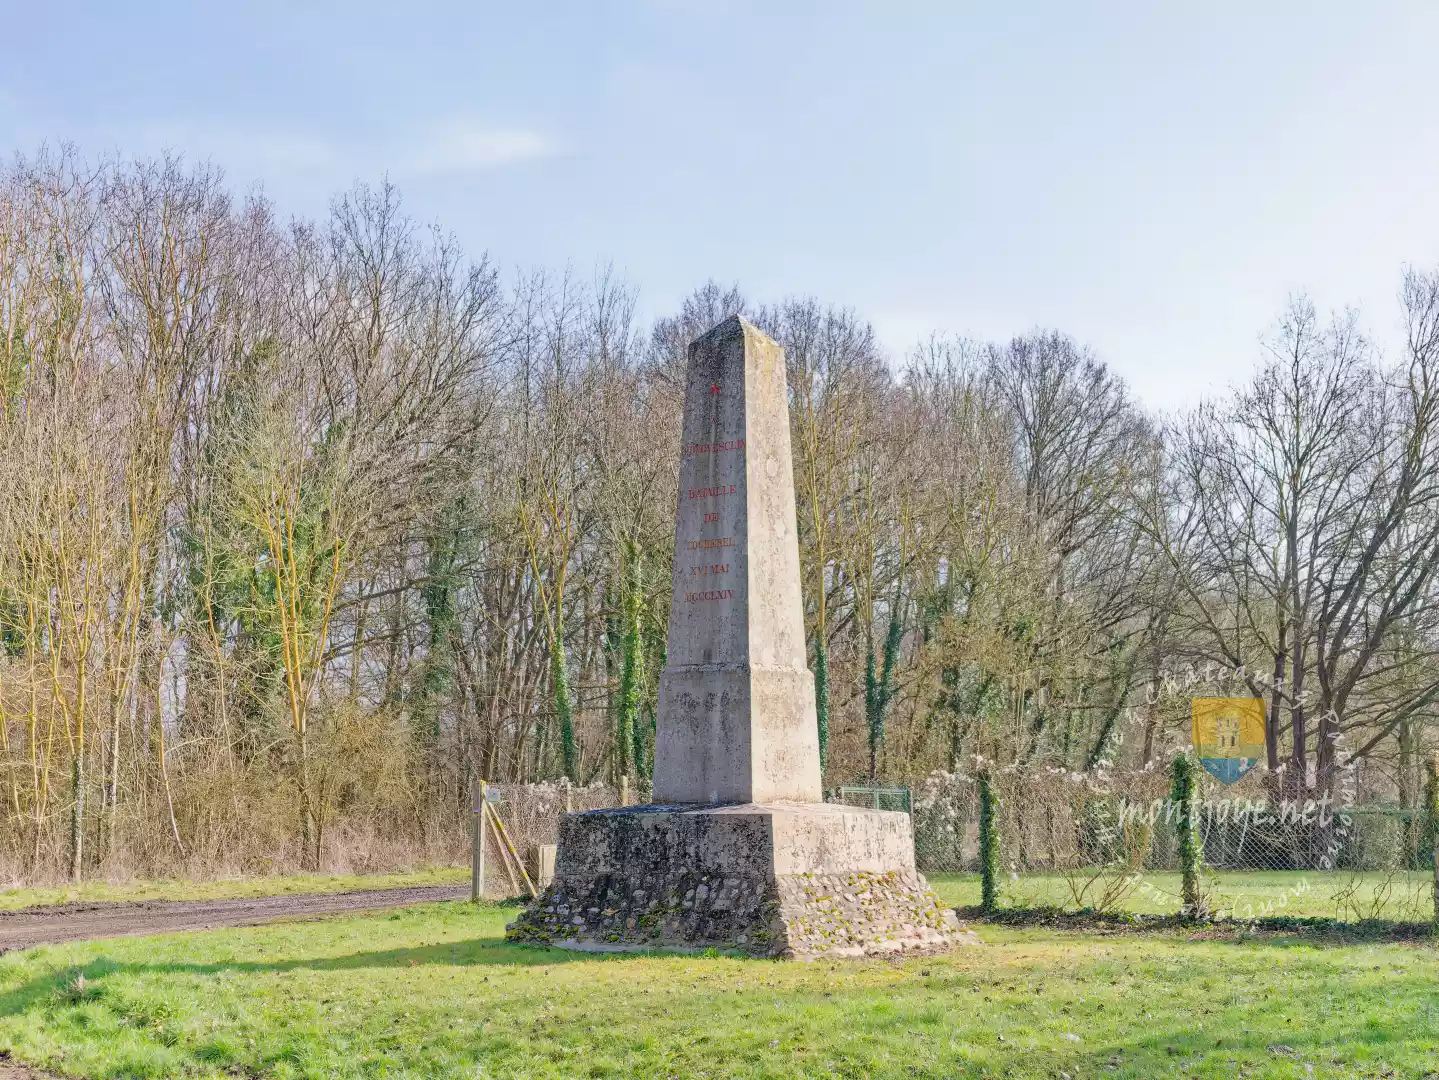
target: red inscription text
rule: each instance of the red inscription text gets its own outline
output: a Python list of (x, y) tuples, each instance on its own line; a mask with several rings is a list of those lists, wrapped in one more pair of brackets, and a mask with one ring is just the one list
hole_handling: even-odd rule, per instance
[(688, 489), (688, 498), (692, 500), (733, 495), (736, 491), (736, 485), (731, 484)]
[(687, 603), (724, 600), (732, 599), (733, 590), (723, 589), (721, 590), (711, 590), (700, 592), (685, 592), (685, 599)]
[(712, 453), (720, 453), (745, 450), (745, 439), (737, 439), (723, 442), (686, 444), (682, 449), (682, 457), (700, 456)]

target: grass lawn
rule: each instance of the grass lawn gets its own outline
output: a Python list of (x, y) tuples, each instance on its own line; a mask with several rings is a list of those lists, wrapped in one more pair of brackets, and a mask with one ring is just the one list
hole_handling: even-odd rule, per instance
[(81, 1077), (546, 1078), (597, 1077), (873, 1078), (1032, 1077), (1421, 1077), (1439, 1065), (1439, 953), (1430, 945), (1315, 946), (1297, 940), (1215, 941), (1160, 934), (1120, 936), (979, 926), (985, 945), (944, 956), (891, 962), (786, 963), (711, 956), (595, 956), (503, 944), (502, 927), (515, 908), (450, 902), (379, 915), (42, 948), (0, 957), (0, 1049), (25, 1062)]
[[(1369, 873), (1281, 871), (1225, 872), (1206, 874), (1205, 885), (1212, 909), (1221, 909), (1235, 917), (1284, 916), (1327, 917), (1351, 920), (1378, 918), (1402, 921), (1427, 921), (1433, 916), (1432, 872)], [(1056, 906), (1069, 909), (1080, 907), (1065, 875), (1035, 873), (1005, 880), (1000, 901), (1005, 906)], [(1118, 904), (1116, 909), (1141, 914), (1174, 914), (1180, 910), (1180, 874), (1164, 872), (1145, 872), (1137, 885)], [(981, 900), (978, 874), (929, 874), (928, 878), (942, 898), (956, 907), (977, 906)], [(1095, 905), (1100, 886), (1094, 885), (1085, 898), (1087, 905)]]
[(281, 875), (200, 881), (158, 880), (118, 884), (91, 882), (52, 887), (0, 889), (0, 911), (78, 901), (90, 902), (139, 900), (210, 900), (298, 894), (306, 894), (468, 883), (470, 879), (470, 869), (445, 867), (401, 873), (366, 875), (310, 874)]

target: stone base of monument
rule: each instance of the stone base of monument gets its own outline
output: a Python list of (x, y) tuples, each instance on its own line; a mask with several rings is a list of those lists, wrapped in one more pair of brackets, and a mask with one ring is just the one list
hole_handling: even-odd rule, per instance
[(590, 951), (635, 951), (644, 949), (735, 950), (755, 955), (800, 958), (873, 955), (975, 943), (915, 869), (909, 817), (902, 813), (808, 803), (698, 807), (639, 806), (568, 815), (562, 820), (555, 879), (507, 930), (508, 939)]

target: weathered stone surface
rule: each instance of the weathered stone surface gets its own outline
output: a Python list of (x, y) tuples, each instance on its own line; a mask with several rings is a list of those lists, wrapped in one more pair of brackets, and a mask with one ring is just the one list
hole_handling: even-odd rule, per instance
[(731, 318), (691, 344), (687, 378), (666, 668), (660, 679), (653, 798), (663, 803), (702, 804), (786, 801), (818, 802), (822, 797), (812, 676), (806, 658), (784, 357), (778, 345), (741, 319)]
[(759, 955), (801, 957), (881, 953), (972, 941), (915, 870), (908, 815), (823, 804), (812, 676), (806, 661), (784, 358), (777, 344), (737, 317), (718, 326), (690, 346), (666, 670), (661, 675), (654, 780), (655, 800), (670, 804), (567, 815), (561, 825), (554, 882), (506, 931), (511, 939), (602, 951), (651, 948), (736, 949)]
[(560, 859), (552, 886), (507, 930), (510, 939), (597, 951), (662, 948), (739, 950), (753, 955), (801, 958), (868, 955), (952, 945), (970, 939), (914, 868), (908, 815), (821, 804), (747, 805), (718, 807), (634, 807), (567, 816), (561, 827)]

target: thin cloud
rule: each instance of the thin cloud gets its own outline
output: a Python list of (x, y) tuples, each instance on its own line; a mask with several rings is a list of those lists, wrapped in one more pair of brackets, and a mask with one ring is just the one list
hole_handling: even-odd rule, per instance
[(191, 158), (212, 159), (223, 166), (270, 180), (302, 180), (332, 184), (355, 178), (387, 174), (398, 177), (432, 177), (489, 171), (562, 153), (561, 144), (540, 132), (518, 128), (493, 128), (456, 120), (408, 139), (379, 139), (368, 143), (328, 138), (317, 132), (216, 129), (202, 130), (186, 125), (156, 125), (127, 131), (119, 143), (134, 152), (178, 151)]
[(484, 171), (556, 155), (561, 149), (555, 141), (540, 132), (512, 129), (491, 129), (458, 122), (432, 131), (399, 165), (399, 171), (415, 175), (424, 175)]

